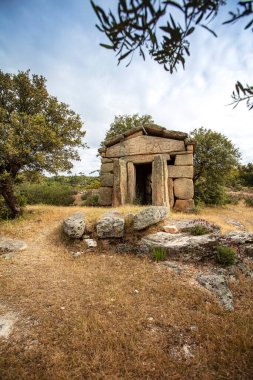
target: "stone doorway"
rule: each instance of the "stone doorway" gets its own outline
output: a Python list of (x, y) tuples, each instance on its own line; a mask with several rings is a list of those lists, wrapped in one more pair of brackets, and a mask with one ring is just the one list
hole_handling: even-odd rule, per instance
[(135, 166), (136, 178), (136, 199), (140, 204), (145, 205), (152, 204), (152, 163), (146, 163), (144, 164), (136, 164)]

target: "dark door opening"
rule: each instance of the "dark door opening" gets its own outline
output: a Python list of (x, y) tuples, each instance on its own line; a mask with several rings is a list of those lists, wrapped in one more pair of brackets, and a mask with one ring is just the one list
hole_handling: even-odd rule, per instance
[(143, 205), (152, 204), (152, 163), (147, 163), (149, 164), (140, 164), (136, 165), (136, 198), (139, 203)]

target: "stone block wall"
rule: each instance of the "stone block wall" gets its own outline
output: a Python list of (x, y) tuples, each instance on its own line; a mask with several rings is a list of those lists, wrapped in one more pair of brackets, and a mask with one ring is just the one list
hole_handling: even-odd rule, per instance
[[(193, 175), (194, 171), (193, 164), (193, 154), (188, 150), (186, 151), (190, 153), (185, 154), (175, 155), (175, 160), (174, 165), (168, 165), (168, 184), (169, 192), (170, 206), (179, 211), (183, 211), (194, 208), (194, 200), (193, 202), (194, 192)], [(188, 144), (187, 148), (190, 146)]]
[(101, 159), (101, 163), (100, 176), (101, 186), (99, 190), (99, 204), (102, 206), (111, 206), (112, 204), (113, 185), (114, 179), (114, 163), (112, 159), (104, 158)]

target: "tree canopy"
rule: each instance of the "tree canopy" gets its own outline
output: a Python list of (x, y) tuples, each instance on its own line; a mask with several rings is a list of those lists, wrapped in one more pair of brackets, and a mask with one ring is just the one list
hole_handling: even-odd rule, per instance
[[(159, 64), (163, 65), (164, 69), (172, 73), (177, 69), (178, 65), (185, 67), (186, 57), (190, 55), (190, 37), (198, 28), (202, 28), (208, 31), (217, 37), (216, 32), (210, 27), (210, 22), (215, 19), (220, 12), (220, 8), (228, 3), (224, 0), (177, 0), (172, 1), (166, 0), (148, 0), (144, 1), (140, 0), (117, 0), (117, 9), (114, 11), (110, 10), (107, 12), (101, 7), (91, 0), (91, 3), (98, 20), (97, 28), (104, 33), (109, 41), (109, 44), (101, 43), (102, 47), (113, 50), (118, 58), (118, 63), (126, 59), (130, 63), (136, 50), (144, 60), (146, 52)], [(251, 28), (253, 24), (253, 1), (243, 0), (231, 5), (232, 8), (223, 24), (230, 24), (242, 19), (247, 19), (245, 29)], [(234, 106), (245, 99), (250, 110), (253, 107), (249, 99), (253, 98), (253, 86), (243, 86), (238, 81), (235, 91), (232, 96)]]
[(110, 139), (117, 135), (127, 131), (128, 130), (135, 127), (139, 127), (144, 125), (145, 124), (154, 123), (152, 116), (148, 115), (139, 116), (138, 114), (134, 114), (132, 115), (121, 115), (115, 116), (114, 120), (111, 124), (109, 129), (106, 133), (105, 139), (100, 143), (100, 147), (104, 147), (105, 141)]
[(238, 165), (240, 157), (240, 152), (227, 137), (220, 133), (202, 127), (192, 131), (190, 135), (196, 142), (196, 150), (194, 156), (194, 172), (195, 194), (196, 199), (204, 202), (207, 204), (222, 204), (225, 200), (225, 195), (224, 188), (226, 181), (229, 177), (232, 170)]
[(51, 173), (70, 170), (72, 166), (71, 160), (78, 160), (79, 156), (76, 147), (86, 147), (82, 140), (86, 133), (82, 129), (82, 123), (80, 117), (65, 104), (58, 101), (56, 97), (50, 96), (46, 88), (46, 80), (43, 76), (35, 75), (30, 75), (29, 71), (11, 74), (0, 71), (0, 186), (0, 193), (14, 216), (21, 214), (21, 209), (15, 196), (13, 187), (16, 176), (22, 171), (26, 170), (42, 172), (44, 170)]

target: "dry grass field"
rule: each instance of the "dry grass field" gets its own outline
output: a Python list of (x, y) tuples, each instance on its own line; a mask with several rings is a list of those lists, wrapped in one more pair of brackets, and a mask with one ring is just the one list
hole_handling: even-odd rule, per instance
[[(24, 219), (0, 223), (0, 235), (23, 239), (29, 244), (28, 249), (9, 260), (0, 259), (0, 315), (9, 314), (17, 319), (9, 339), (0, 339), (0, 380), (18, 380), (141, 379), (199, 379), (203, 380), (218, 379), (253, 379), (253, 312), (252, 281), (240, 275), (237, 280), (230, 284), (234, 297), (235, 312), (225, 312), (212, 295), (195, 283), (194, 274), (197, 269), (192, 265), (179, 276), (161, 263), (155, 263), (144, 257), (114, 253), (105, 244), (92, 252), (85, 252), (83, 242), (70, 242), (62, 235), (61, 226), (63, 218), (81, 209), (86, 212), (90, 223), (100, 216), (106, 209), (95, 208), (35, 206), (29, 207)], [(241, 205), (203, 209), (198, 215), (172, 214), (169, 219), (190, 218), (202, 218), (220, 224), (224, 233), (235, 228), (230, 222), (239, 220), (248, 230), (253, 231), (253, 210)], [(138, 207), (124, 207), (121, 211), (125, 213), (137, 211)], [(84, 251), (80, 257), (72, 258), (70, 251)]]

